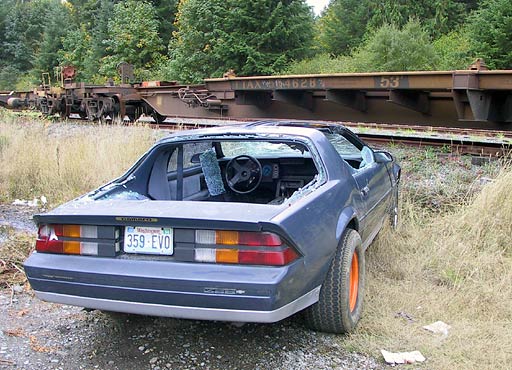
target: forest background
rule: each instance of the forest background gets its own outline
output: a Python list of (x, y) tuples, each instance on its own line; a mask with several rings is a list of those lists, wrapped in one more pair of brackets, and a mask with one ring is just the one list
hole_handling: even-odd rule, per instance
[(77, 80), (101, 84), (111, 78), (118, 82), (117, 66), (121, 61), (135, 65), (135, 80), (175, 80), (186, 83), (195, 83), (209, 77), (220, 77), (231, 68), (238, 76), (287, 74), (417, 70), (441, 70), (464, 69), (477, 58), (483, 58), (489, 67), (495, 69), (512, 69), (512, 1), (508, 0), (383, 0), (378, 2), (369, 0), (332, 0), (320, 15), (316, 16), (304, 0), (120, 0), (0, 0), (0, 90), (24, 90), (40, 84), (42, 72), (53, 72), (57, 66), (72, 65), (78, 69)]

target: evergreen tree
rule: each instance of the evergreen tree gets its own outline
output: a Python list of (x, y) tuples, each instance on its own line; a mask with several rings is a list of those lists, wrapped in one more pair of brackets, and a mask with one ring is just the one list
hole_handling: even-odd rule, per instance
[(419, 19), (431, 36), (435, 38), (451, 31), (458, 25), (462, 23), (466, 10), (466, 6), (464, 1), (448, 0), (424, 0), (420, 1), (398, 0), (384, 0), (377, 2), (370, 2), (370, 11), (372, 15), (369, 24), (369, 28), (377, 28), (385, 24), (393, 24), (399, 27), (403, 26), (411, 19)]
[(469, 21), (468, 30), (471, 40), (471, 50), (474, 56), (483, 58), (490, 68), (503, 69), (512, 69), (512, 2), (509, 0), (484, 0), (477, 11), (473, 13)]
[(421, 22), (431, 37), (436, 38), (452, 31), (462, 23), (468, 11), (475, 6), (475, 0), (466, 1), (448, 0), (424, 0), (420, 1), (394, 0), (371, 1), (367, 0), (332, 0), (318, 22), (319, 28), (319, 42), (321, 47), (320, 51), (336, 55), (347, 53), (364, 39), (364, 35), (370, 35), (383, 25), (391, 24), (401, 28), (411, 19), (416, 19)]
[(175, 30), (174, 22), (175, 24), (178, 2), (178, 0), (150, 0), (155, 9), (156, 14), (158, 23), (158, 31), (159, 35), (162, 40), (163, 45), (168, 46), (169, 43), (172, 37), (172, 34)]
[(5, 42), (7, 41), (5, 36), (6, 24), (7, 18), (14, 4), (14, 0), (5, 0), (0, 8), (0, 68), (9, 64), (9, 62), (7, 59), (7, 55), (4, 46)]
[(33, 73), (36, 80), (40, 79), (41, 73), (48, 72), (52, 73), (56, 67), (60, 65), (58, 55), (58, 51), (62, 49), (63, 45), (63, 40), (72, 30), (73, 25), (69, 21), (71, 15), (70, 10), (65, 4), (58, 1), (52, 1), (46, 10), (46, 21), (41, 29), (42, 35), (38, 52), (34, 57), (34, 64)]
[(286, 1), (268, 0), (243, 1), (239, 0), (182, 0), (179, 5), (177, 27), (171, 49), (170, 77), (181, 81), (198, 82), (207, 77), (220, 76), (229, 69), (234, 69), (238, 75), (272, 74), (284, 69), (291, 60), (303, 58), (309, 53), (313, 32), (313, 13), (303, 0), (290, 0)]
[(158, 23), (155, 10), (151, 4), (144, 1), (129, 0), (119, 3), (114, 6), (113, 16), (108, 23), (108, 38), (104, 41), (107, 46), (107, 52), (110, 54), (103, 58), (100, 72), (104, 75), (110, 77), (117, 77), (116, 67), (121, 62), (125, 62), (134, 65), (136, 76), (140, 78), (144, 78), (148, 70), (160, 62), (161, 57), (160, 53), (163, 49), (162, 41), (158, 34)]
[(89, 81), (101, 83), (104, 79), (99, 72), (101, 61), (108, 55), (106, 41), (109, 37), (108, 23), (112, 16), (115, 4), (119, 3), (119, 0), (68, 0), (72, 7), (73, 20), (78, 27), (67, 35), (64, 41), (65, 47), (61, 51), (60, 56), (64, 63), (71, 64), (77, 68), (79, 78)]
[(340, 55), (348, 52), (361, 42), (366, 31), (367, 25), (370, 18), (370, 7), (367, 0), (332, 0), (329, 5), (318, 21), (319, 35), (319, 40), (322, 51), (335, 55)]
[(35, 0), (28, 2), (17, 2), (8, 14), (5, 20), (5, 30), (4, 51), (10, 66), (20, 71), (28, 71), (32, 69), (35, 56), (39, 50), (42, 37), (42, 30), (46, 21), (46, 15), (48, 7), (50, 7), (52, 2), (55, 2), (59, 0)]

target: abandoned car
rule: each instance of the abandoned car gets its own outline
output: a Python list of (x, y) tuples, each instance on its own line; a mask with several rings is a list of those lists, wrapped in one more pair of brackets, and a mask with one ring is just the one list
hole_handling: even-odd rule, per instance
[(33, 216), (38, 228), (36, 250), (25, 262), (25, 271), (37, 297), (46, 301), (108, 311), (180, 318), (242, 322), (276, 322), (303, 310), (307, 324), (315, 330), (338, 333), (349, 332), (355, 327), (361, 315), (365, 277), (365, 251), (386, 221), (396, 224), (398, 217), (398, 190), (400, 168), (386, 151), (374, 151), (343, 125), (275, 121), (179, 132), (159, 141), (121, 177), (83, 196), (46, 213)]

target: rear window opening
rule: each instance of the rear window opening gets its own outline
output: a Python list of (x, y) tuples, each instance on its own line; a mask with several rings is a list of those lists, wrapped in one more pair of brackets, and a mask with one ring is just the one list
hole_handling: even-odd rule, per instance
[(319, 170), (309, 147), (303, 142), (296, 140), (273, 140), (241, 139), (209, 140), (205, 139), (192, 142), (177, 142), (160, 145), (153, 150), (118, 184), (113, 184), (108, 187), (108, 191), (98, 194), (97, 200), (153, 200), (231, 202), (237, 202), (263, 204), (280, 204), (289, 198), (299, 196), (302, 189), (311, 187), (318, 176)]

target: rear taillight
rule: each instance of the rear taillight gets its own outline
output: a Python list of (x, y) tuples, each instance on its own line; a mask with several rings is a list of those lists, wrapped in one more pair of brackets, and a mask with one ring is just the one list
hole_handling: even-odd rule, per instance
[(86, 225), (69, 225), (47, 224), (39, 225), (38, 236), (36, 240), (36, 251), (46, 253), (74, 254), (81, 255), (98, 255), (98, 243), (89, 241), (82, 239), (92, 239), (97, 238), (97, 227)]
[(242, 264), (267, 265), (280, 266), (288, 264), (299, 257), (298, 253), (289, 246), (285, 244), (279, 236), (273, 233), (267, 232), (250, 232), (236, 231), (214, 230), (196, 230), (195, 235), (196, 248), (195, 251), (195, 261), (200, 262)]

